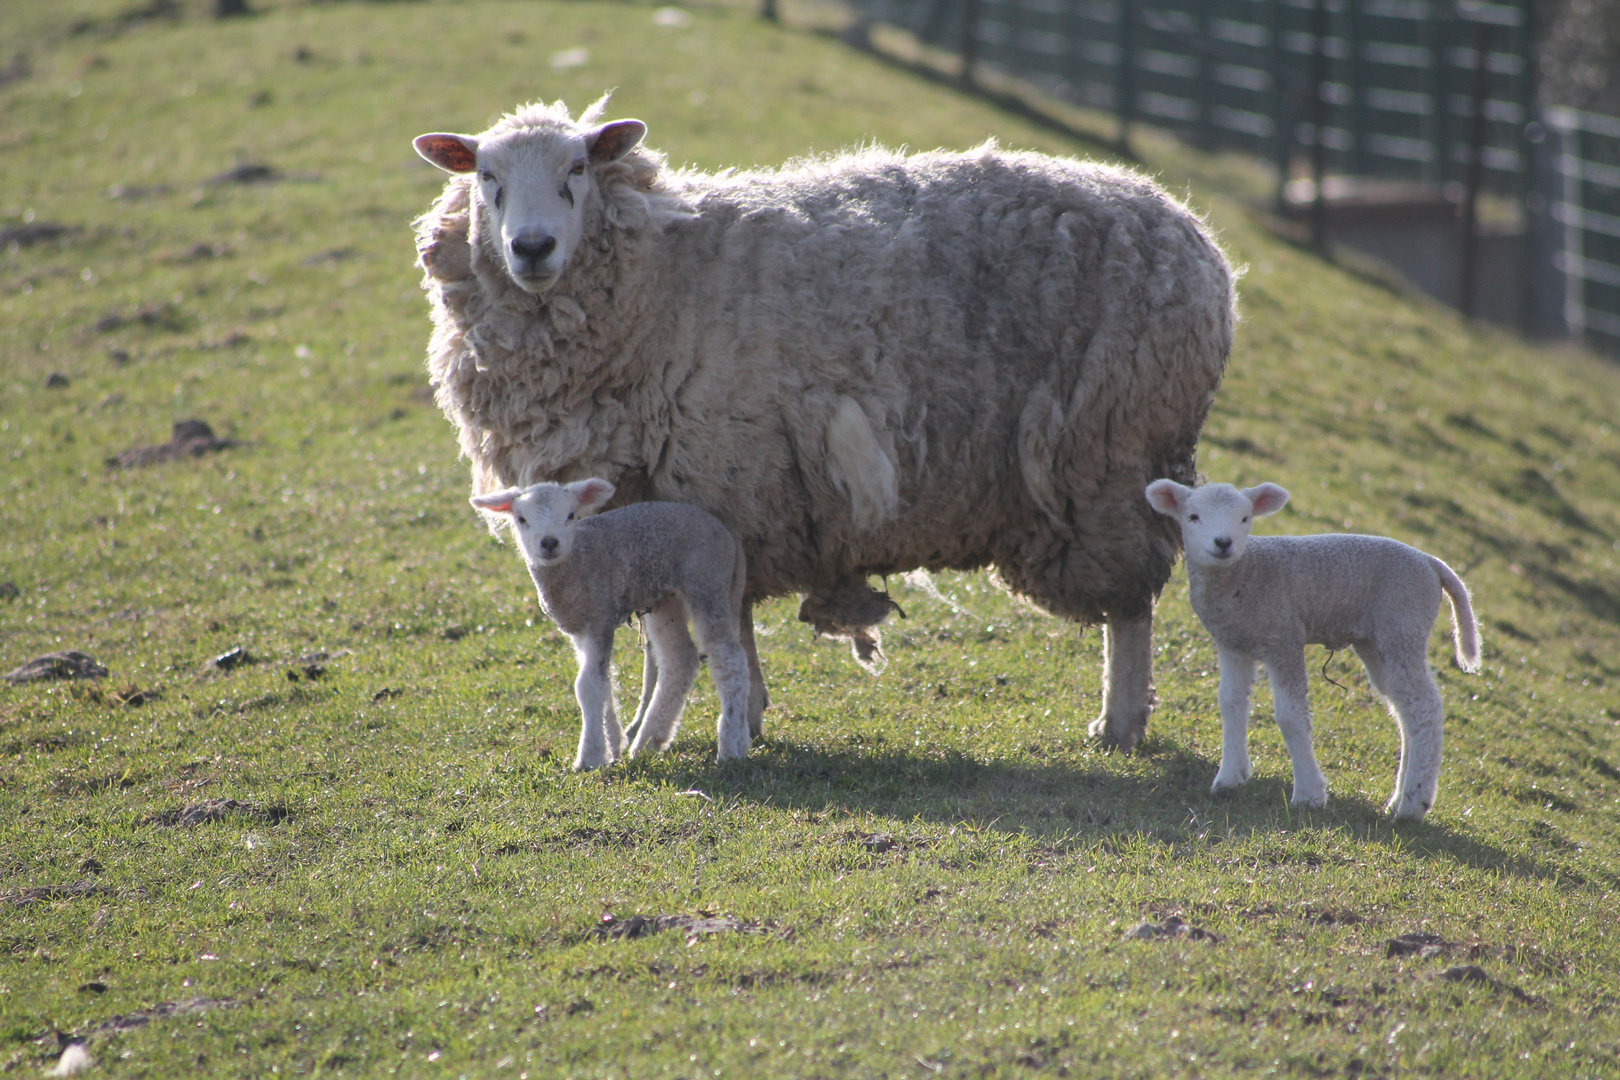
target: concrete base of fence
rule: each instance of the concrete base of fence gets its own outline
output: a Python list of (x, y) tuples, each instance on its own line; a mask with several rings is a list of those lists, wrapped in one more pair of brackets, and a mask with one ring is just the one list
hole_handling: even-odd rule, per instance
[[(1417, 290), (1453, 308), (1460, 307), (1464, 247), (1457, 194), (1429, 185), (1348, 177), (1329, 177), (1324, 185), (1327, 208), (1327, 227), (1331, 246), (1347, 248), (1379, 261)], [(1525, 234), (1514, 205), (1500, 199), (1501, 204), (1483, 207), (1476, 245), (1474, 317), (1524, 333), (1530, 327), (1525, 269)], [(1308, 221), (1315, 201), (1315, 185), (1307, 179), (1292, 181), (1284, 187), (1283, 211), (1286, 218)]]

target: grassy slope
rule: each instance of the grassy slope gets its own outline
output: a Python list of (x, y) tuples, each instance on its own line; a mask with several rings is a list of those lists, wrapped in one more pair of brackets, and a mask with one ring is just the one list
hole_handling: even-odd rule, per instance
[[(767, 741), (746, 764), (714, 767), (706, 684), (672, 753), (583, 778), (567, 772), (576, 726), (567, 643), (540, 626), (522, 570), (471, 521), (449, 430), (420, 392), (424, 321), (406, 227), (440, 183), (407, 147), (421, 130), (477, 128), (517, 100), (563, 95), (578, 106), (609, 85), (680, 164), (759, 164), (866, 140), (964, 147), (986, 136), (1057, 152), (1096, 153), (819, 40), (715, 11), (685, 29), (659, 29), (645, 6), (486, 3), (291, 7), (221, 27), (193, 17), (114, 31), (115, 5), (0, 8), (0, 37), (30, 49), (35, 76), (0, 88), (0, 229), (33, 217), (81, 227), (65, 242), (0, 253), (0, 574), (21, 593), (0, 603), (0, 663), (79, 646), (113, 667), (107, 682), (0, 691), (0, 1071), (28, 1074), (50, 1058), (46, 1034), (198, 996), (237, 1004), (90, 1038), (107, 1074), (697, 1075), (1217, 1075), (1270, 1067), (1283, 1074), (1613, 1075), (1620, 790), (1620, 574), (1619, 374), (1599, 361), (1529, 349), (1327, 267), (1265, 234), (1221, 190), (1229, 170), (1153, 143), (1149, 161), (1208, 212), (1242, 264), (1245, 321), (1202, 457), (1213, 479), (1281, 481), (1296, 493), (1274, 531), (1388, 531), (1447, 557), (1472, 583), (1487, 632), (1486, 673), (1461, 677), (1431, 641), (1450, 712), (1442, 802), (1424, 826), (1393, 828), (1378, 813), (1393, 778), (1396, 737), (1344, 655), (1315, 684), (1319, 750), (1334, 796), (1323, 813), (1290, 813), (1287, 763), (1261, 694), (1254, 782), (1234, 798), (1206, 794), (1219, 748), (1213, 655), (1174, 578), (1159, 610), (1159, 711), (1142, 754), (1100, 755), (1082, 737), (1098, 698), (1098, 639), (1017, 606), (976, 575), (941, 579), (955, 607), (894, 582), (911, 618), (890, 630), (890, 671), (874, 682), (834, 646), (812, 643), (785, 600), (762, 613), (774, 699)], [(208, 458), (123, 474), (102, 460), (193, 415), (246, 444)], [(597, 943), (588, 931), (605, 913), (733, 913), (771, 932)], [(1143, 916), (1174, 914), (1221, 935), (1221, 943), (1121, 941)], [(252, 803), (222, 822), (171, 829), (160, 816), (212, 796)], [(201, 181), (243, 161), (266, 161), (294, 177), (275, 186), (204, 186)], [(1386, 959), (1385, 939), (1422, 929), (1456, 944), (1439, 955)], [(260, 662), (228, 674), (204, 672), (206, 658), (239, 644)], [(1437, 972), (1472, 959), (1499, 984), (1445, 984)], [(349, 651), (312, 682), (292, 662), (313, 649)], [(582, 44), (585, 67), (553, 72), (549, 55)], [(626, 697), (634, 693), (633, 641), (623, 635)], [(113, 201), (114, 183), (169, 190)], [(26, 888), (86, 885), (23, 903)], [(100, 333), (98, 319), (150, 313)]]

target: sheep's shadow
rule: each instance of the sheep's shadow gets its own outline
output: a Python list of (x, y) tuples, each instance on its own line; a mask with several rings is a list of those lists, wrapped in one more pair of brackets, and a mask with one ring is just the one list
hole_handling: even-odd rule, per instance
[(700, 788), (713, 797), (727, 797), (783, 809), (822, 813), (831, 810), (948, 826), (967, 823), (981, 829), (1033, 836), (1046, 848), (1082, 850), (1113, 838), (1140, 836), (1169, 843), (1201, 841), (1212, 835), (1237, 839), (1321, 829), (1428, 860), (1502, 872), (1523, 878), (1577, 880), (1570, 868), (1520, 856), (1436, 822), (1400, 823), (1388, 819), (1381, 804), (1353, 794), (1331, 796), (1327, 808), (1313, 811), (1289, 807), (1290, 784), (1282, 778), (1256, 778), (1236, 792), (1214, 795), (1208, 790), (1215, 764), (1175, 742), (1151, 735), (1131, 758), (1094, 753), (1043, 760), (1038, 756), (979, 760), (952, 748), (922, 749), (859, 738), (832, 749), (773, 736), (761, 741), (748, 760), (672, 770), (669, 782)]

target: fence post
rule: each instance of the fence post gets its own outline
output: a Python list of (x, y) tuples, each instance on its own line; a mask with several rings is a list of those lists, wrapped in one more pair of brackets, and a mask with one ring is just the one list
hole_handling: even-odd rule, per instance
[(1289, 81), (1283, 45), (1284, 24), (1282, 0), (1271, 0), (1270, 55), (1275, 164), (1277, 177), (1275, 198), (1277, 213), (1282, 214), (1286, 208), (1285, 191), (1292, 162), (1294, 130), (1289, 116), (1287, 86)]
[(977, 31), (979, 19), (980, 0), (963, 0), (963, 20), (960, 32), (959, 53), (961, 60), (960, 82), (964, 88), (972, 90), (975, 86), (974, 70), (976, 63), (977, 41)]
[(1475, 24), (1474, 43), (1474, 68), (1470, 98), (1471, 104), (1469, 139), (1469, 153), (1463, 201), (1460, 208), (1461, 224), (1461, 257), (1459, 291), (1459, 309), (1465, 317), (1473, 318), (1478, 275), (1477, 203), (1483, 181), (1486, 126), (1485, 105), (1488, 96), (1489, 78), (1487, 57), (1490, 41), (1489, 24), (1480, 20)]
[(1135, 54), (1134, 13), (1133, 0), (1116, 0), (1118, 16), (1116, 33), (1119, 47), (1117, 77), (1117, 95), (1116, 108), (1118, 128), (1118, 150), (1127, 156), (1131, 154), (1129, 138), (1130, 127), (1134, 117), (1135, 95), (1134, 58)]
[(1324, 91), (1330, 75), (1328, 48), (1328, 38), (1331, 28), (1330, 0), (1315, 0), (1313, 11), (1313, 36), (1314, 52), (1312, 66), (1312, 176), (1315, 187), (1311, 216), (1311, 236), (1313, 246), (1325, 256), (1330, 255), (1325, 187), (1327, 150), (1324, 136), (1327, 124), (1328, 103)]

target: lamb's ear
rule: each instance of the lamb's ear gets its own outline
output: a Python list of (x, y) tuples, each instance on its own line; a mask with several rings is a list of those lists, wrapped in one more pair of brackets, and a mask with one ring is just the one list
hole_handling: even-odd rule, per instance
[(1290, 493), (1275, 483), (1264, 483), (1255, 487), (1244, 489), (1242, 494), (1251, 501), (1254, 516), (1264, 516), (1277, 512), (1289, 501)]
[(475, 508), (494, 513), (510, 514), (512, 510), (512, 505), (516, 498), (521, 494), (521, 490), (513, 488), (471, 497), (470, 502)]
[(612, 498), (616, 490), (614, 485), (607, 481), (597, 478), (593, 478), (566, 485), (566, 489), (573, 493), (579, 500), (579, 509), (577, 513), (581, 516), (596, 512)]
[(1159, 513), (1174, 517), (1179, 515), (1192, 490), (1170, 479), (1159, 479), (1147, 486), (1145, 493), (1148, 502)]
[(466, 173), (476, 170), (477, 140), (467, 136), (444, 133), (423, 134), (413, 140), (413, 146), (421, 157), (442, 170), (452, 173)]
[(615, 161), (621, 158), (638, 144), (646, 134), (647, 126), (639, 120), (627, 119), (607, 123), (588, 133), (585, 139), (590, 162), (599, 165)]

